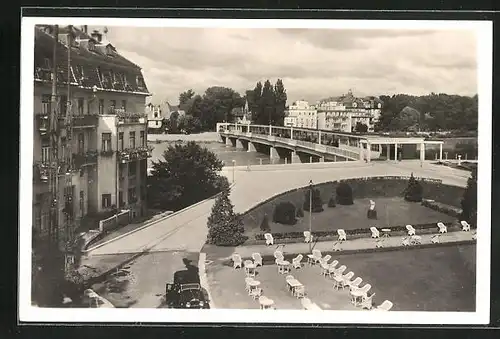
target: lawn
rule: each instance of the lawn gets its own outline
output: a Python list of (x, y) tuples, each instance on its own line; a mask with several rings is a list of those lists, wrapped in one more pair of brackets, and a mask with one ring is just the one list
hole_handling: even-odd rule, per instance
[[(374, 306), (378, 305), (387, 299), (394, 303), (393, 311), (475, 311), (475, 244), (465, 246), (443, 246), (432, 248), (403, 250), (396, 252), (383, 252), (364, 254), (347, 254), (335, 256), (339, 263), (348, 267), (347, 271), (353, 271), (356, 276), (361, 276), (364, 282), (372, 285), (371, 291), (376, 293), (374, 297)], [(255, 309), (259, 307), (258, 302), (249, 297), (244, 288), (244, 272), (215, 262), (207, 266), (207, 274), (213, 300), (218, 308), (241, 309)], [(327, 278), (321, 276), (319, 267), (304, 266), (301, 270), (292, 270), (291, 274), (304, 284), (307, 296), (321, 308), (327, 310), (350, 310), (355, 309), (350, 302), (347, 290), (336, 291), (332, 289), (332, 282)], [(301, 309), (300, 302), (289, 293), (286, 287), (284, 276), (277, 273), (275, 265), (267, 265), (258, 269), (256, 279), (260, 281), (264, 295), (274, 300), (277, 309)]]
[[(369, 205), (370, 199), (356, 199), (353, 205), (345, 206), (338, 205), (334, 208), (330, 208), (325, 204), (323, 212), (312, 214), (312, 225), (313, 231), (322, 231), (335, 230), (341, 228), (346, 229), (354, 229), (367, 228), (374, 226), (380, 228), (413, 224), (433, 223), (441, 221), (446, 223), (455, 220), (455, 218), (423, 206), (418, 203), (411, 203), (406, 201), (400, 197), (394, 197), (390, 198), (372, 198), (376, 203), (376, 207), (378, 220), (368, 219), (366, 215)], [(277, 233), (303, 231), (309, 229), (309, 213), (306, 211), (304, 217), (299, 219), (295, 225), (286, 225), (274, 223), (270, 219), (271, 233)], [(252, 239), (254, 234), (261, 232), (259, 228), (252, 224), (246, 226), (247, 235)]]

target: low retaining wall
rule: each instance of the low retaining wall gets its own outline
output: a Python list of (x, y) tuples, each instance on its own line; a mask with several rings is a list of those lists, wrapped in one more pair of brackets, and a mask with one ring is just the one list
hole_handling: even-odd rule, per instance
[[(336, 167), (340, 167), (344, 168), (349, 167), (366, 167), (373, 166), (373, 163), (369, 163), (358, 161), (344, 161), (342, 162), (320, 162), (306, 163), (284, 164), (275, 164), (255, 165), (245, 166), (247, 165), (234, 166), (234, 170), (237, 171), (261, 171), (294, 170), (306, 168), (309, 169), (322, 169)], [(222, 170), (225, 171), (233, 171), (233, 166), (224, 166)]]
[(116, 215), (103, 220), (99, 221), (99, 231), (102, 233), (111, 231), (121, 226), (127, 225), (130, 221), (130, 210), (122, 210), (121, 212)]

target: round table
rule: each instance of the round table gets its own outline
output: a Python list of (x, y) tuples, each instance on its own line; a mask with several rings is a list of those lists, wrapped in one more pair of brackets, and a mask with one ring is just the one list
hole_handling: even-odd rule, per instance
[(383, 237), (390, 237), (390, 234), (389, 234), (391, 231), (392, 230), (388, 228), (384, 228), (380, 230), (383, 232)]
[(252, 289), (259, 286), (261, 283), (261, 282), (257, 280), (252, 280), (254, 281), (249, 282), (249, 285), (251, 289)]
[(274, 304), (274, 302), (273, 300), (268, 298), (264, 298), (264, 299), (259, 300), (261, 309), (267, 309), (271, 308)]
[(286, 273), (290, 271), (290, 263), (291, 262), (284, 260), (278, 263), (279, 269), (279, 273), (283, 273), (282, 274)]
[(256, 265), (254, 263), (250, 263), (250, 264), (245, 265), (245, 268), (247, 275), (251, 275), (255, 276), (255, 271)]

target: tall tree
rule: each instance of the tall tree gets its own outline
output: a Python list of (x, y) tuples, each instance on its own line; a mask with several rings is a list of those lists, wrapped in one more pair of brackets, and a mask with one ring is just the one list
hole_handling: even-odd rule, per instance
[[(191, 89), (181, 93), (179, 96), (179, 106), (186, 104), (189, 100), (195, 96), (195, 92)], [(183, 109), (182, 107), (181, 109)]]
[(275, 99), (274, 90), (269, 80), (265, 80), (264, 86), (262, 90), (261, 105), (261, 109), (262, 113), (259, 117), (259, 124), (273, 124), (273, 119), (275, 112)]
[(461, 202), (462, 210), (461, 218), (466, 221), (473, 226), (477, 225), (477, 168), (472, 171), (471, 175), (468, 180), (466, 189)]
[(251, 109), (252, 113), (252, 120), (257, 124), (262, 122), (262, 120), (260, 117), (262, 114), (261, 110), (262, 92), (262, 84), (259, 80), (256, 85), (254, 89), (252, 94), (253, 100)]
[(286, 90), (283, 83), (281, 79), (278, 79), (276, 83), (274, 88), (275, 104), (275, 109), (273, 121), (273, 125), (283, 126), (284, 124), (285, 113), (285, 109), (287, 98)]

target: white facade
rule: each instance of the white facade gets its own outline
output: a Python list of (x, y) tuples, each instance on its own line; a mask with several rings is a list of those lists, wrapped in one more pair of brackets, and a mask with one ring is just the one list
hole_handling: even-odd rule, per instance
[(309, 105), (308, 101), (300, 100), (290, 105), (286, 111), (287, 115), (285, 118), (285, 126), (301, 127), (303, 128), (318, 129), (317, 118), (317, 108), (313, 105)]

